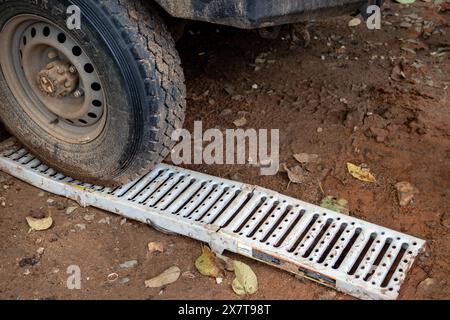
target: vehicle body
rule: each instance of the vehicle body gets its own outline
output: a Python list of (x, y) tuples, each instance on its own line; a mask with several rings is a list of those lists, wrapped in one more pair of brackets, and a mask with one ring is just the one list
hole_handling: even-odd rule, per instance
[[(0, 117), (10, 132), (43, 161), (60, 171), (79, 180), (106, 185), (119, 185), (148, 172), (168, 155), (175, 143), (171, 138), (172, 133), (183, 125), (186, 105), (186, 91), (183, 72), (173, 37), (167, 25), (187, 20), (203, 21), (247, 29), (270, 27), (337, 15), (364, 12), (367, 6), (379, 2), (363, 0), (130, 0), (0, 0)], [(78, 11), (80, 15), (80, 26), (70, 25), (69, 21)]]
[(167, 13), (173, 17), (191, 20), (196, 20), (214, 23), (246, 29), (270, 27), (278, 25), (294, 23), (313, 19), (346, 14), (355, 13), (362, 9), (369, 2), (366, 0), (324, 0), (320, 1), (310, 0), (180, 0), (176, 1), (170, 0), (155, 0)]

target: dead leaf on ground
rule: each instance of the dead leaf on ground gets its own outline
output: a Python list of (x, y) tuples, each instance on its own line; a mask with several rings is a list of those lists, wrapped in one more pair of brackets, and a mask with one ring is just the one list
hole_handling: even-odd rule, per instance
[(145, 281), (145, 284), (146, 288), (158, 288), (171, 284), (175, 282), (179, 279), (181, 275), (181, 271), (179, 267), (174, 266), (168, 269), (158, 276), (149, 280)]
[(225, 270), (230, 272), (234, 272), (234, 261), (231, 259), (225, 256), (217, 254), (217, 257), (222, 265), (222, 266)]
[(394, 0), (397, 2), (401, 4), (412, 4), (416, 1), (414, 0)]
[(348, 203), (347, 199), (332, 197), (334, 196), (328, 196), (323, 199), (321, 203), (321, 207), (340, 213), (347, 214), (349, 214)]
[(350, 174), (355, 178), (361, 181), (366, 182), (372, 183), (376, 182), (376, 179), (369, 169), (363, 168), (359, 166), (355, 165), (351, 163), (347, 163), (347, 167)]
[(303, 164), (312, 163), (317, 163), (319, 160), (319, 155), (315, 154), (299, 153), (301, 154), (294, 154), (293, 156), (298, 162)]
[(406, 79), (407, 77), (405, 73), (403, 61), (401, 61), (395, 65), (392, 70), (391, 75), (391, 79), (395, 81), (401, 81)]
[(27, 217), (26, 219), (29, 226), (32, 230), (37, 231), (44, 231), (50, 229), (53, 224), (53, 220), (50, 216), (42, 219), (38, 219), (31, 217)]
[(304, 183), (305, 179), (305, 175), (304, 170), (302, 167), (298, 166), (292, 167), (294, 168), (288, 168), (286, 165), (284, 169), (285, 169), (288, 175), (289, 179), (291, 183), (300, 184)]
[(234, 261), (234, 266), (236, 278), (234, 280), (232, 284), (233, 291), (237, 294), (242, 296), (243, 295), (251, 295), (255, 294), (258, 290), (258, 283), (257, 276), (249, 266), (243, 263), (238, 261)]
[(149, 253), (153, 253), (158, 252), (163, 253), (164, 251), (164, 245), (160, 242), (150, 242), (148, 245), (148, 247)]
[(203, 275), (209, 277), (216, 278), (222, 278), (225, 276), (225, 272), (223, 268), (215, 254), (211, 251), (209, 247), (205, 246), (202, 246), (202, 255), (196, 260), (195, 265), (198, 271)]
[(351, 27), (355, 27), (360, 25), (361, 23), (361, 19), (360, 19), (356, 17), (356, 18), (351, 19), (348, 23), (348, 26)]

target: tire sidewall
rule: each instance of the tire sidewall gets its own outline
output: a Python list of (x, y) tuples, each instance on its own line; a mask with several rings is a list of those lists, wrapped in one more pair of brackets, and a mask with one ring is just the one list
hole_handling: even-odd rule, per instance
[[(67, 9), (74, 1), (59, 0), (33, 1), (18, 0), (10, 1), (0, 1), (0, 30), (9, 19), (21, 14), (35, 14), (48, 19), (70, 34), (91, 59), (99, 75), (105, 91), (107, 120), (103, 131), (97, 139), (85, 144), (71, 144), (53, 137), (35, 123), (23, 110), (14, 97), (6, 84), (4, 76), (0, 73), (1, 96), (0, 113), (9, 130), (17, 136), (32, 151), (38, 152), (38, 157), (44, 160), (49, 160), (58, 169), (66, 171), (75, 170), (93, 174), (98, 177), (110, 177), (123, 171), (139, 148), (145, 121), (144, 107), (140, 97), (145, 96), (143, 92), (144, 88), (137, 80), (132, 85), (124, 77), (123, 67), (127, 69), (131, 77), (139, 78), (137, 67), (129, 50), (123, 50), (126, 46), (112, 21), (109, 17), (101, 17), (102, 12), (94, 1), (83, 1), (83, 5), (89, 10), (82, 10), (82, 23), (81, 30), (67, 30), (66, 23), (68, 16)], [(99, 33), (98, 25), (94, 25), (100, 20), (104, 28), (108, 28), (112, 34), (104, 35)], [(104, 37), (115, 38), (116, 43), (109, 43)], [(64, 163), (64, 168), (58, 168), (58, 163)], [(123, 57), (117, 57), (118, 52)], [(121, 62), (116, 61), (121, 58)]]

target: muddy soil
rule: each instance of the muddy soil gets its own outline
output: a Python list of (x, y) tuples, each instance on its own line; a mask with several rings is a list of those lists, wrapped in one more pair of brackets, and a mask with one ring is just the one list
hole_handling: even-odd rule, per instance
[[(443, 48), (449, 48), (449, 11), (426, 2), (405, 6), (390, 2), (384, 9), (382, 30), (369, 31), (364, 24), (348, 27), (349, 16), (310, 23), (311, 41), (309, 48), (292, 44), (285, 29), (278, 40), (262, 40), (256, 32), (199, 24), (189, 25), (188, 31), (178, 44), (186, 73), (188, 88), (188, 112), (186, 128), (192, 130), (194, 121), (202, 119), (204, 128), (235, 128), (234, 121), (245, 118), (247, 122), (243, 128), (281, 129), (281, 161), (289, 167), (298, 165), (292, 155), (299, 153), (319, 154), (321, 163), (304, 165), (307, 174), (303, 184), (290, 184), (287, 175), (281, 172), (274, 176), (261, 176), (256, 166), (186, 166), (191, 169), (264, 187), (316, 204), (327, 194), (349, 201), (350, 215), (428, 240), (427, 251), (416, 262), (402, 288), (400, 299), (450, 299), (450, 293), (450, 90), (450, 53)], [(200, 276), (193, 264), (200, 253), (200, 243), (184, 237), (165, 235), (146, 226), (91, 208), (78, 208), (69, 215), (66, 210), (77, 204), (43, 192), (0, 172), (0, 299), (239, 299), (230, 288), (233, 278), (231, 274), (219, 286), (214, 280)], [(260, 290), (250, 299), (353, 299), (308, 281), (299, 280), (287, 273), (251, 260), (228, 254), (249, 264), (260, 279)], [(175, 265), (184, 273), (179, 281), (162, 289), (145, 289), (144, 281)], [(53, 214), (54, 226), (49, 231), (29, 233), (25, 218), (36, 210)], [(366, 165), (376, 175), (377, 183), (363, 183), (351, 177), (346, 170), (347, 162)], [(410, 204), (400, 207), (395, 186), (400, 181), (407, 181), (419, 190)], [(73, 265), (81, 267), (82, 290), (67, 290), (67, 268)], [(149, 254), (147, 244), (152, 241), (164, 243), (165, 253)], [(128, 269), (121, 268), (120, 264), (137, 259), (138, 264)], [(118, 280), (107, 281), (110, 274), (117, 274)], [(3, 139), (8, 136), (0, 130)]]

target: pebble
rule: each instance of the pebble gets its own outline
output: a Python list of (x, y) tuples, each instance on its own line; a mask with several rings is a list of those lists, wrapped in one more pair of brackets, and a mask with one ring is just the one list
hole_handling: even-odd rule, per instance
[(225, 110), (224, 108), (220, 114), (220, 116), (224, 117), (227, 116), (231, 115), (233, 113), (232, 109), (226, 108)]
[(412, 24), (408, 22), (404, 21), (400, 24), (401, 29), (402, 28), (408, 28), (412, 27)]
[(450, 212), (447, 212), (443, 214), (441, 218), (441, 224), (445, 227), (450, 229)]
[(93, 221), (95, 218), (95, 214), (88, 214), (84, 216), (84, 220), (88, 221), (89, 222)]
[(417, 188), (416, 188), (408, 182), (400, 182), (395, 185), (397, 192), (399, 203), (401, 207), (405, 207), (409, 205), (413, 200), (415, 195), (419, 192)]
[(86, 230), (86, 225), (84, 224), (78, 224), (74, 226), (80, 230)]
[(134, 268), (138, 266), (138, 261), (136, 260), (131, 260), (119, 265), (119, 268), (124, 269), (129, 269)]
[(65, 213), (68, 215), (70, 215), (75, 212), (78, 208), (79, 207), (69, 207), (67, 208)]
[(328, 301), (329, 300), (335, 300), (337, 296), (337, 293), (335, 291), (329, 290), (328, 291), (320, 295), (319, 294), (318, 300)]
[(105, 224), (109, 225), (110, 223), (110, 218), (108, 217), (103, 219), (102, 219), (98, 221), (98, 224)]

